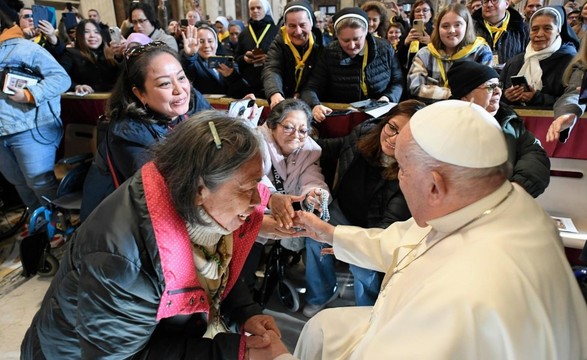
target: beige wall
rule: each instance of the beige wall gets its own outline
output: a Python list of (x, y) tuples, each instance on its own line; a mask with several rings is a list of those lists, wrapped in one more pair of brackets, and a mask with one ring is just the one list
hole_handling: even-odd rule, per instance
[(115, 15), (113, 3), (112, 1), (98, 0), (80, 0), (80, 4), (79, 9), (83, 15), (84, 18), (87, 18), (87, 13), (89, 9), (95, 9), (99, 12), (102, 22), (111, 26), (118, 26), (121, 24), (117, 24)]

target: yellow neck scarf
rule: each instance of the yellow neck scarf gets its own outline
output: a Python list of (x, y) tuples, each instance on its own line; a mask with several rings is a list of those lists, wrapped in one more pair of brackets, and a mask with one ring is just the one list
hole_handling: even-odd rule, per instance
[(268, 23), (258, 40), (257, 37), (251, 25), (248, 26), (249, 30), (254, 41), (256, 45), (256, 48), (260, 48), (260, 44), (265, 36), (271, 25), (269, 24)]
[(361, 89), (365, 97), (368, 97), (368, 89), (366, 83), (366, 79), (365, 70), (367, 65), (368, 57), (368, 45), (367, 40), (365, 40), (365, 44), (363, 58), (362, 66), (361, 81)]
[(493, 49), (495, 50), (496, 45), (499, 39), (507, 30), (508, 24), (509, 26), (510, 15), (509, 11), (506, 10), (506, 14), (501, 26), (497, 26), (491, 25), (486, 21), (484, 20), (485, 27), (487, 28), (491, 35), (493, 39)]
[(474, 43), (468, 45), (462, 48), (454, 54), (450, 56), (441, 55), (439, 51), (430, 42), (427, 46), (432, 56), (434, 56), (438, 64), (438, 66), (443, 83), (443, 87), (449, 88), (446, 73), (444, 67), (445, 62), (450, 61), (454, 61), (462, 58), (467, 56), (477, 50), (477, 48), (486, 44), (485, 39), (481, 37), (477, 37)]
[(295, 73), (296, 85), (295, 92), (298, 92), (302, 77), (305, 66), (305, 63), (311, 54), (314, 44), (314, 37), (312, 33), (309, 34), (309, 41), (308, 48), (302, 57), (299, 53), (297, 49), (293, 44), (287, 33), (285, 26), (284, 25), (281, 29), (284, 42), (289, 48), (293, 55), (296, 62)]

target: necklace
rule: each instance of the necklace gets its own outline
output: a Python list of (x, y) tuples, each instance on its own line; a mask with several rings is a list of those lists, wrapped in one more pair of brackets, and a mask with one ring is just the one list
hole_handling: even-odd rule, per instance
[(410, 262), (401, 267), (399, 267), (406, 258), (416, 249), (420, 246), (423, 241), (427, 238), (430, 233), (428, 233), (413, 247), (410, 250), (397, 264), (394, 270), (389, 277), (382, 287), (383, 288), (389, 281), (393, 276), (404, 269), (412, 263), (421, 257), (436, 245), (446, 238), (456, 233), (466, 227), (477, 221), (485, 216), (490, 214), (506, 200), (513, 192), (514, 188), (513, 185), (504, 198), (500, 200), (497, 204), (481, 213), (481, 214), (454, 230), (438, 239)]

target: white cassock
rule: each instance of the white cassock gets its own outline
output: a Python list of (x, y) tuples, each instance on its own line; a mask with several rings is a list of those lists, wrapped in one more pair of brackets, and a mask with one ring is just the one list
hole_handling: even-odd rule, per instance
[[(309, 321), (302, 332), (294, 354), (299, 359), (523, 359), (587, 359), (587, 307), (566, 259), (558, 232), (551, 219), (533, 199), (520, 187), (507, 182), (492, 194), (460, 210), (429, 222), (429, 226), (421, 228), (411, 219), (402, 223), (396, 223), (385, 229), (364, 229), (347, 226), (337, 226), (334, 236), (334, 255), (343, 261), (387, 273), (376, 304), (372, 307), (333, 308), (322, 311)], [(493, 207), (491, 214), (479, 216)], [(470, 225), (457, 230), (477, 217)]]

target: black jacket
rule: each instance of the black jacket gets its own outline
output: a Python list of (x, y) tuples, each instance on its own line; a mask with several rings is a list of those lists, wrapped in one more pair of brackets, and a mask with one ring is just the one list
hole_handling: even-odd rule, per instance
[[(98, 215), (90, 217), (73, 235), (61, 265), (25, 338), (21, 350), (21, 359), (39, 360), (41, 348), (46, 359), (102, 359), (107, 358), (130, 359), (238, 359), (244, 339), (240, 334), (227, 333), (216, 336), (213, 340), (202, 338), (207, 326), (209, 305), (205, 291), (192, 276), (180, 274), (177, 267), (193, 263), (189, 236), (169, 229), (184, 223), (175, 211), (163, 180), (158, 182), (147, 191), (145, 173), (140, 171), (101, 204)], [(261, 313), (261, 309), (253, 300), (245, 284), (237, 278), (243, 263), (236, 258), (247, 256), (256, 236), (249, 239), (238, 238), (245, 231), (253, 234), (259, 230), (263, 211), (259, 209), (259, 215), (233, 233), (234, 245), (227, 288), (220, 312), (241, 326), (251, 316)], [(169, 309), (162, 314), (161, 306)]]
[[(244, 54), (248, 51), (253, 50), (256, 46), (248, 26), (247, 26), (239, 36), (238, 44), (236, 52), (236, 58), (241, 74), (251, 87), (254, 93), (259, 97), (264, 98), (262, 75), (263, 66), (255, 66), (252, 64), (248, 64), (244, 59)], [(275, 38), (279, 29), (275, 24), (270, 16), (268, 14), (264, 19), (257, 21), (250, 20), (249, 24), (253, 29), (258, 40), (268, 23), (271, 26), (261, 41), (259, 48), (267, 53), (271, 44)]]
[(499, 64), (504, 64), (511, 58), (516, 55), (524, 52), (529, 41), (529, 33), (528, 26), (524, 21), (523, 17), (513, 7), (509, 7), (507, 11), (509, 10), (510, 18), (507, 30), (499, 39), (495, 47), (493, 44), (493, 39), (490, 32), (486, 27), (482, 15), (482, 9), (478, 9), (472, 16), (475, 23), (475, 29), (477, 36), (483, 37), (494, 53), (497, 51)]
[[(296, 62), (293, 54), (288, 46), (284, 42), (281, 31), (280, 31), (270, 46), (265, 64), (263, 70), (263, 83), (266, 96), (268, 100), (274, 93), (280, 93), (285, 98), (292, 98), (296, 92), (296, 83), (295, 72)], [(313, 28), (312, 33), (314, 37), (314, 46), (309, 58), (305, 62), (305, 66), (297, 93), (300, 92), (304, 85), (307, 81), (318, 59), (323, 46), (322, 32), (318, 28)], [(303, 51), (299, 56), (303, 56)]]
[(234, 71), (230, 76), (224, 77), (219, 73), (215, 74), (207, 65), (207, 61), (201, 58), (197, 53), (189, 57), (182, 53), (182, 65), (186, 72), (186, 74), (196, 89), (204, 94), (226, 94), (230, 97), (235, 98), (241, 98), (252, 91), (251, 87), (239, 72), (238, 64), (234, 63)]
[[(543, 72), (542, 77), (543, 86), (541, 90), (536, 92), (532, 99), (525, 105), (552, 108), (557, 98), (561, 96), (565, 90), (562, 79), (567, 66), (576, 54), (575, 46), (569, 43), (563, 43), (559, 50), (555, 52), (549, 57), (540, 61), (540, 66)], [(506, 64), (500, 74), (500, 81), (508, 88), (512, 86), (511, 77), (517, 75), (524, 64), (524, 59), (525, 53), (521, 53), (510, 59)], [(505, 102), (512, 104), (504, 97), (502, 97)], [(515, 105), (521, 105), (521, 103), (512, 103)]]
[(509, 177), (510, 181), (515, 182), (522, 186), (531, 196), (536, 197), (544, 192), (548, 185), (550, 180), (550, 161), (545, 151), (542, 147), (538, 139), (530, 132), (526, 129), (523, 121), (511, 107), (501, 102), (500, 107), (494, 118), (499, 122), (505, 136), (508, 153), (508, 161), (512, 164), (513, 170)]
[(387, 40), (379, 39), (367, 34), (366, 39), (368, 46), (368, 58), (365, 73), (368, 95), (365, 97), (361, 89), (362, 55), (351, 58), (344, 52), (339, 44), (338, 40), (334, 41), (324, 48), (314, 70), (302, 91), (302, 99), (312, 107), (324, 102), (347, 103), (368, 99), (377, 99), (383, 96), (387, 96), (391, 102), (398, 102), (403, 91), (401, 70), (393, 49), (391, 45)]
[[(398, 180), (386, 180), (382, 178), (370, 178), (369, 189), (356, 189), (369, 196), (364, 197), (362, 204), (354, 203), (357, 207), (365, 209), (365, 217), (351, 224), (356, 226), (385, 228), (397, 221), (405, 221), (411, 216), (404, 196), (400, 189)], [(356, 161), (366, 160), (358, 150), (356, 144), (358, 139), (365, 135), (375, 127), (381, 119), (377, 118), (368, 120), (356, 126), (348, 136), (336, 138), (320, 139), (316, 140), (322, 148), (321, 162), (337, 162), (337, 178), (332, 189), (333, 199), (338, 199), (340, 205), (342, 198), (350, 194), (339, 190), (339, 186), (346, 176), (354, 176), (351, 170)], [(345, 214), (350, 221), (349, 215)]]
[(75, 48), (67, 48), (61, 55), (57, 57), (59, 62), (70, 76), (71, 80), (70, 92), (74, 90), (76, 85), (89, 85), (97, 92), (110, 92), (117, 81), (120, 70), (120, 66), (118, 63), (110, 64), (103, 55), (103, 46), (93, 53), (96, 57), (96, 63), (93, 63), (83, 56), (79, 50)]

